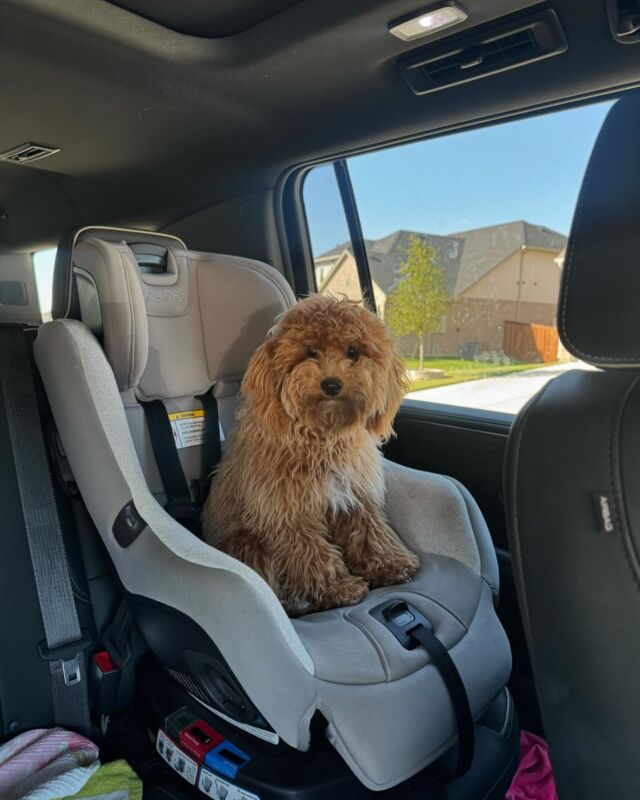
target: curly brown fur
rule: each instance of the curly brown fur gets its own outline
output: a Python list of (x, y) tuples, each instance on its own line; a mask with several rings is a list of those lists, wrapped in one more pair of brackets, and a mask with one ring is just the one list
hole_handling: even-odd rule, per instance
[[(250, 362), (240, 391), (244, 398), (237, 429), (217, 473), (203, 513), (204, 540), (248, 564), (265, 578), (291, 615), (357, 603), (370, 588), (408, 581), (413, 577), (420, 563), (390, 528), (383, 511), (384, 487), (380, 444), (392, 434), (392, 422), (406, 389), (405, 363), (395, 349), (383, 323), (363, 307), (345, 299), (315, 295), (305, 299), (285, 314)], [(329, 378), (342, 383), (338, 395), (328, 396), (320, 384)]]

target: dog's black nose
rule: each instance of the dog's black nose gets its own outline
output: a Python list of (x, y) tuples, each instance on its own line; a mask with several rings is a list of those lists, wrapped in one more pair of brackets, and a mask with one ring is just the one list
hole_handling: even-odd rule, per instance
[(325, 378), (321, 383), (321, 387), (324, 393), (329, 396), (334, 396), (338, 395), (342, 388), (342, 383), (339, 379), (335, 378)]

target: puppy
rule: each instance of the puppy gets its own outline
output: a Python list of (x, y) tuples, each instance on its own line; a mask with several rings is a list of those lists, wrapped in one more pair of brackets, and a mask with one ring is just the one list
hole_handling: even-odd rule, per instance
[(314, 295), (301, 301), (284, 315), (251, 360), (240, 390), (244, 400), (229, 448), (216, 473), (203, 515), (204, 540), (249, 565), (268, 582), (289, 614), (295, 615), (358, 603), (370, 588), (405, 582), (414, 577), (420, 563), (389, 526), (383, 511), (384, 491), (383, 468), (379, 445), (392, 434), (392, 422), (406, 389), (406, 368), (383, 323), (366, 309), (350, 300)]

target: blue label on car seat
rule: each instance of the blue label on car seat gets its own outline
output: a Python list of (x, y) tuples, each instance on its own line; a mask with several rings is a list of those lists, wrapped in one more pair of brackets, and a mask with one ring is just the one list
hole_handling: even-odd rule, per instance
[(226, 740), (220, 744), (206, 754), (205, 759), (205, 764), (216, 771), (231, 778), (236, 778), (239, 770), (250, 762), (250, 758), (246, 754)]

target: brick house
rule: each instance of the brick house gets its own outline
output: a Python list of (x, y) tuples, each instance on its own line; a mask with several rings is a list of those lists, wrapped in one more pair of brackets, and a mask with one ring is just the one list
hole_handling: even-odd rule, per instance
[[(439, 331), (425, 343), (425, 352), (430, 355), (469, 356), (486, 351), (502, 351), (504, 322), (508, 320), (554, 326), (562, 263), (559, 256), (566, 243), (566, 237), (552, 230), (522, 221), (517, 221), (443, 236), (399, 230), (381, 239), (365, 241), (378, 313), (384, 318), (386, 302), (398, 279), (398, 270), (404, 258), (411, 234), (416, 235), (435, 249), (437, 262), (443, 272), (444, 283), (452, 302)], [(318, 291), (360, 298), (360, 290), (351, 245), (346, 243), (329, 251), (315, 260)], [(403, 337), (399, 344), (404, 353), (413, 354), (418, 347), (414, 337)]]

